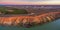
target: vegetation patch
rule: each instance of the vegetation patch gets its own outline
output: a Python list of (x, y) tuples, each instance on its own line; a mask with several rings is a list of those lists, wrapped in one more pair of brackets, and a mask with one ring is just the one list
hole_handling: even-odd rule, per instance
[(15, 8), (9, 9), (5, 7), (0, 7), (0, 14), (28, 14), (28, 12), (24, 9), (19, 9)]

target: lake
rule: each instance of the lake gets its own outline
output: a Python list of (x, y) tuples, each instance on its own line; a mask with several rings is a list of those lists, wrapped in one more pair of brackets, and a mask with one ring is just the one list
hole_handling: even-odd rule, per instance
[(60, 30), (60, 19), (55, 20), (57, 21), (50, 22), (42, 25), (29, 28), (17, 27), (10, 27), (4, 26), (0, 26), (0, 30)]

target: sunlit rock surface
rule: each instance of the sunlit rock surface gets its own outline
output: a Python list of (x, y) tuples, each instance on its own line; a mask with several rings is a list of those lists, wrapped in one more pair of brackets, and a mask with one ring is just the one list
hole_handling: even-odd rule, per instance
[(42, 24), (48, 22), (50, 22), (58, 18), (60, 18), (60, 12), (48, 12), (50, 13), (46, 13), (39, 15), (34, 16), (26, 15), (28, 16), (23, 16), (19, 15), (18, 17), (18, 15), (14, 16), (4, 16), (0, 17), (0, 24), (3, 25), (8, 26), (6, 25), (11, 26), (22, 26), (29, 27), (35, 25)]

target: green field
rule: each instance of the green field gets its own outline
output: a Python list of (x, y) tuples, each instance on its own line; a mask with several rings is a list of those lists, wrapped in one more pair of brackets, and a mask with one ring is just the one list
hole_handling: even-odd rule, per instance
[(19, 9), (15, 8), (9, 9), (5, 7), (0, 7), (0, 14), (28, 14), (28, 12), (24, 9)]

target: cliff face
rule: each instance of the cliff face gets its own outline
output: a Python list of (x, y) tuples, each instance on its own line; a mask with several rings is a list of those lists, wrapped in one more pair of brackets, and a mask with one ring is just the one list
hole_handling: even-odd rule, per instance
[(34, 16), (28, 16), (30, 15), (24, 16), (20, 16), (22, 15), (18, 16), (19, 15), (14, 16), (7, 16), (9, 17), (4, 16), (0, 17), (0, 23), (1, 25), (5, 25), (8, 26), (6, 25), (11, 26), (20, 26), (29, 27), (33, 25), (44, 24), (42, 23), (50, 22), (58, 18), (60, 18), (60, 12), (48, 12), (50, 13), (46, 13)]

